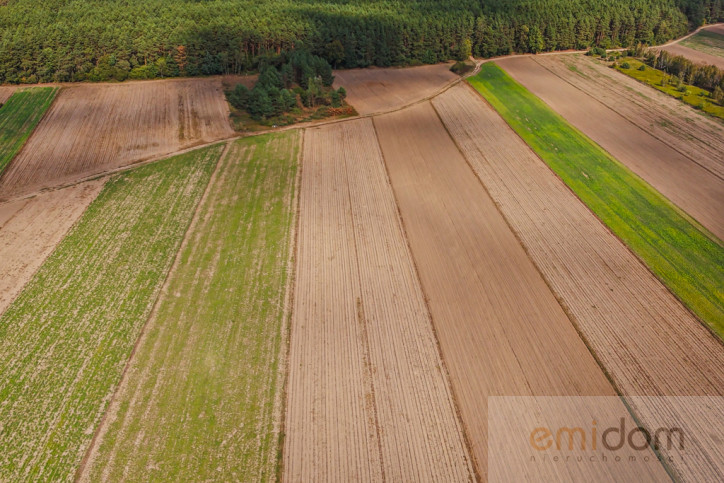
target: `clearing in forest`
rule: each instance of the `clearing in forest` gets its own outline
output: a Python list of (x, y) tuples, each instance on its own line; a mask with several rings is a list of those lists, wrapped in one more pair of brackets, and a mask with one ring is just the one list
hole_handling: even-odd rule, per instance
[(471, 481), (472, 466), (423, 295), (408, 248), (371, 120), (365, 119), (306, 129), (301, 181), (297, 265), (291, 330), (283, 476), (286, 481), (405, 481)]
[(685, 480), (704, 481), (714, 479), (717, 469), (711, 464), (721, 459), (715, 442), (705, 443), (708, 434), (715, 435), (724, 430), (722, 419), (710, 420), (706, 411), (698, 411), (695, 404), (674, 408), (663, 398), (637, 399), (629, 396), (652, 394), (671, 396), (722, 396), (724, 387), (724, 349), (720, 341), (697, 320), (636, 257), (571, 191), (470, 86), (460, 85), (436, 98), (433, 103), (448, 129), (514, 231), (606, 371), (641, 421), (649, 427), (660, 427), (661, 418), (675, 413), (676, 422), (721, 429), (688, 435), (686, 455), (663, 448), (666, 456), (672, 457), (674, 470)]
[[(517, 239), (449, 136), (432, 106), (428, 102), (374, 119), (375, 125), (410, 246), (428, 302), (433, 321), (479, 474), (485, 478), (491, 468), (488, 459), (488, 396), (537, 396), (616, 395), (613, 389), (554, 296)], [(664, 475), (660, 466), (606, 468), (570, 465), (574, 479), (589, 480), (594, 478), (647, 480)], [(555, 465), (540, 465), (540, 480), (556, 480), (562, 478)], [(583, 407), (575, 415), (588, 418), (603, 408)], [(533, 413), (521, 416), (533, 418)]]
[(23, 150), (8, 168), (0, 181), (0, 200), (50, 187), (60, 186), (90, 176), (146, 159), (166, 155), (198, 144), (234, 136), (228, 118), (228, 107), (221, 88), (221, 79), (191, 79), (113, 84), (82, 84), (63, 88), (50, 109)]
[(151, 479), (189, 480), (264, 481), (274, 479), (280, 452), (281, 386), (284, 379), (279, 367), (286, 354), (287, 284), (289, 276), (299, 136), (297, 130), (283, 133), (248, 138), (231, 143), (212, 180), (181, 248), (177, 264), (171, 272), (117, 394), (100, 429), (81, 479), (85, 481), (109, 481)]
[(214, 146), (140, 168), (112, 178), (69, 233), (0, 318), (0, 393), (3, 402), (0, 406), (0, 480), (67, 480), (72, 478), (124, 370), (128, 358), (151, 309), (223, 147)]
[(724, 338), (724, 246), (695, 222), (681, 213), (672, 203), (557, 114), (548, 106), (515, 81), (493, 62), (482, 66), (480, 74), (468, 81), (479, 91), (522, 138), (606, 225), (628, 245), (648, 266), (687, 306), (720, 335)]
[(58, 90), (57, 88), (43, 87), (17, 90), (2, 104), (0, 108), (0, 176), (10, 162), (21, 149), (53, 101)]

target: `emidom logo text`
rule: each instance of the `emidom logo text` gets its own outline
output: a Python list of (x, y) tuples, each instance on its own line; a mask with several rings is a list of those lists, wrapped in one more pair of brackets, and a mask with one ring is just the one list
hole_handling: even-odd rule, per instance
[(662, 449), (670, 450), (675, 449), (684, 450), (685, 442), (685, 435), (680, 427), (662, 427), (651, 430), (638, 426), (627, 428), (626, 419), (621, 417), (617, 426), (599, 427), (595, 419), (588, 428), (579, 426), (550, 428), (546, 427), (536, 427), (530, 433), (529, 439), (531, 447), (538, 452), (555, 451), (605, 451), (616, 452), (627, 447), (639, 452), (649, 449), (657, 450)]

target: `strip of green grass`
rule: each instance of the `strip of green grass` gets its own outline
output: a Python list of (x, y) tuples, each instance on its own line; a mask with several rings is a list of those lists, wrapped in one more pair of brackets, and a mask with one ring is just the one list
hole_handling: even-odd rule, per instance
[(243, 139), (234, 143), (220, 166), (185, 245), (177, 268), (171, 275), (157, 310), (135, 355), (128, 378), (111, 414), (87, 469), (89, 481), (98, 481), (104, 473), (112, 481), (128, 480), (209, 481), (266, 481), (274, 478), (278, 462), (280, 441), (274, 434), (275, 400), (280, 389), (279, 369), (281, 338), (285, 315), (285, 295), (293, 213), (299, 137), (296, 131)]
[[(676, 86), (668, 83), (661, 85), (664, 78), (670, 78), (670, 76), (664, 72), (654, 68), (647, 66), (641, 61), (631, 57), (626, 57), (621, 59), (621, 63), (617, 65), (616, 69), (625, 74), (656, 89), (680, 100), (694, 107), (721, 119), (724, 119), (724, 107), (715, 102), (708, 91), (692, 85), (685, 84), (686, 92), (680, 92)], [(628, 62), (630, 68), (626, 69), (620, 66), (624, 62)], [(638, 69), (643, 66), (643, 70)]]
[(145, 166), (112, 178), (66, 237), (42, 266), (23, 291), (0, 318), (0, 481), (52, 481), (72, 479), (122, 373), (127, 360), (151, 309), (223, 147), (218, 145)]
[(712, 55), (720, 57), (724, 57), (724, 36), (707, 30), (703, 30), (695, 35), (684, 40), (680, 44), (686, 47), (694, 49)]
[(494, 63), (485, 63), (477, 76), (468, 81), (481, 93), (508, 123), (614, 233), (619, 236), (682, 301), (724, 339), (724, 248), (716, 238), (682, 213), (659, 193), (572, 126), (539, 99), (515, 81)]
[(20, 150), (46, 111), (50, 106), (58, 90), (57, 88), (46, 87), (25, 89), (14, 92), (8, 100), (0, 108), (0, 174)]

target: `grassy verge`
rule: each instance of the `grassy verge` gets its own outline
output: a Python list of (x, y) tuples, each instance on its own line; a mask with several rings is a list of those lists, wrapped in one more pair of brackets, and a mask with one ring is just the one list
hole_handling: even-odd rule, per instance
[(720, 57), (724, 57), (724, 36), (704, 29), (697, 34), (682, 41), (680, 45), (697, 50), (712, 55)]
[[(616, 67), (617, 70), (664, 93), (681, 100), (686, 103), (696, 108), (721, 119), (724, 119), (724, 106), (717, 104), (707, 90), (686, 84), (683, 84), (681, 91), (676, 85), (669, 84), (668, 80), (671, 76), (660, 70), (647, 66), (641, 61), (631, 57), (623, 57)], [(629, 63), (630, 68), (624, 68), (620, 65), (625, 62)], [(642, 65), (644, 70), (639, 70)]]
[(139, 168), (112, 178), (74, 227), (0, 319), (0, 481), (52, 481), (72, 479), (110, 397), (119, 381), (127, 360), (151, 309), (222, 149), (217, 145)]
[(639, 178), (562, 118), (493, 63), (486, 63), (477, 76), (468, 81), (481, 93), (509, 124), (615, 234), (619, 236), (682, 301), (724, 339), (724, 248), (718, 240), (681, 212), (659, 193)]
[(34, 88), (18, 90), (0, 107), (0, 174), (23, 146), (30, 135), (41, 119), (44, 113), (50, 106), (58, 90), (57, 88), (47, 87), (43, 88)]
[(275, 418), (278, 423), (279, 370), (282, 329), (287, 312), (284, 301), (289, 276), (287, 267), (294, 207), (296, 169), (299, 136), (296, 130), (250, 138), (236, 141), (221, 164), (205, 201), (200, 205), (198, 222), (191, 228), (178, 265), (170, 277), (164, 294), (134, 357), (129, 375), (98, 441), (86, 475), (90, 481), (98, 481), (104, 473), (112, 480), (227, 481), (265, 481), (275, 478), (280, 440), (273, 430)]

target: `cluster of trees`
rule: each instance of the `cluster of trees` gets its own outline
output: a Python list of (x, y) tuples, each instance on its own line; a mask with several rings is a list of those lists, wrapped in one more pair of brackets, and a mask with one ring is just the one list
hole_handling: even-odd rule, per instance
[(662, 50), (658, 52), (650, 51), (646, 54), (645, 59), (646, 63), (652, 67), (663, 71), (673, 76), (677, 79), (686, 84), (693, 85), (710, 91), (717, 102), (721, 103), (723, 99), (721, 94), (724, 89), (724, 71), (712, 65), (696, 64), (682, 56), (676, 56)]
[(433, 62), (463, 57), (469, 53), (481, 56), (571, 48), (626, 46), (641, 42), (649, 44), (662, 42), (684, 33), (688, 27), (685, 12), (690, 12), (689, 22), (713, 21), (721, 16), (721, 0), (410, 0), (403, 2), (395, 0), (119, 0), (0, 0), (0, 83), (126, 79), (242, 73), (257, 69), (266, 56), (302, 48), (326, 59), (334, 67), (345, 68)]
[(332, 88), (334, 78), (331, 65), (325, 59), (303, 50), (297, 50), (290, 53), (283, 53), (277, 56), (265, 57), (260, 64), (258, 78), (252, 89), (248, 89), (244, 84), (239, 84), (227, 94), (228, 101), (236, 108), (246, 110), (255, 120), (264, 120), (284, 114), (296, 108), (299, 102), (304, 106), (313, 108), (321, 104), (339, 108), (347, 94), (342, 86), (337, 90)]

